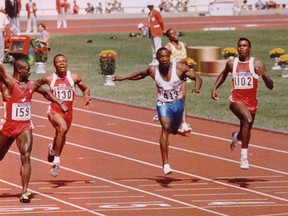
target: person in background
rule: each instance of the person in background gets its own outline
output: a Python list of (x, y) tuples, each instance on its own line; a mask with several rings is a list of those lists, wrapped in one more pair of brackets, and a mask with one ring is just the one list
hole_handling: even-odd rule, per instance
[(266, 9), (266, 5), (260, 0), (258, 0), (255, 4), (256, 11), (257, 10), (261, 10)]
[(132, 73), (123, 77), (119, 76), (115, 76), (113, 80), (117, 81), (130, 80), (134, 81), (143, 79), (149, 76), (154, 80), (157, 88), (158, 99), (157, 104), (157, 111), (162, 129), (159, 140), (163, 169), (163, 173), (166, 175), (173, 173), (168, 160), (169, 144), (169, 134), (177, 134), (182, 121), (184, 109), (184, 104), (182, 96), (182, 89), (184, 80), (187, 77), (195, 81), (195, 85), (191, 93), (200, 93), (200, 89), (202, 84), (202, 79), (192, 70), (185, 64), (180, 62), (170, 61), (171, 51), (164, 47), (162, 47), (157, 50), (156, 56), (159, 64), (151, 65), (145, 70)]
[(102, 14), (103, 12), (103, 7), (102, 2), (98, 2), (98, 6), (95, 7), (96, 13), (97, 14)]
[(93, 5), (89, 2), (87, 4), (87, 8), (86, 6), (85, 10), (87, 13), (88, 14), (93, 14), (94, 13), (94, 9)]
[(143, 24), (144, 23), (139, 23), (138, 25), (138, 29), (140, 32), (142, 37), (149, 37), (149, 31), (148, 27)]
[[(168, 29), (166, 32), (166, 36), (169, 40), (169, 42), (165, 47), (171, 51), (171, 59), (172, 61), (181, 62), (185, 64), (186, 64), (187, 55), (186, 44), (178, 40), (178, 33), (173, 29)], [(186, 108), (185, 104), (186, 94), (186, 82), (187, 81), (183, 82), (183, 87), (182, 92), (184, 104), (184, 110), (182, 122), (180, 129), (179, 127), (179, 132), (182, 133), (188, 133), (192, 131), (192, 129), (190, 125), (186, 123)]]
[(5, 14), (4, 10), (0, 10), (0, 30), (1, 28), (3, 32), (4, 33), (0, 34), (0, 64), (3, 64), (5, 56), (5, 47), (7, 47), (10, 41), (11, 35), (11, 33), (9, 21), (6, 14)]
[(40, 37), (36, 39), (35, 38), (36, 46), (37, 47), (48, 47), (49, 49), (49, 44), (50, 34), (46, 29), (46, 27), (44, 23), (40, 23), (39, 25), (38, 23), (38, 30), (40, 33)]
[(0, 160), (2, 161), (15, 140), (19, 151), (21, 160), (20, 171), (22, 186), (22, 193), (20, 197), (20, 202), (25, 203), (29, 203), (31, 194), (28, 190), (28, 186), (31, 174), (31, 167), (30, 158), (32, 149), (33, 135), (32, 136), (33, 125), (31, 119), (31, 102), (33, 93), (37, 92), (43, 95), (46, 99), (55, 103), (63, 113), (67, 112), (67, 107), (50, 92), (44, 88), (39, 86), (37, 82), (31, 81), (29, 80), (30, 72), (30, 67), (28, 62), (22, 59), (15, 60), (13, 75), (11, 75), (5, 71), (2, 64), (0, 64), (0, 90), (4, 104), (4, 118), (1, 122), (0, 129)]
[(74, 0), (73, 3), (73, 14), (78, 14), (80, 9), (80, 8), (77, 4), (76, 0)]
[(57, 23), (57, 28), (61, 28), (63, 22), (63, 27), (66, 28), (67, 28), (67, 25), (66, 14), (68, 10), (68, 4), (67, 0), (56, 0), (56, 9), (58, 14)]
[(68, 65), (67, 58), (63, 54), (59, 54), (55, 56), (53, 61), (56, 72), (52, 74), (41, 77), (36, 81), (40, 85), (48, 85), (57, 98), (63, 102), (67, 106), (69, 110), (64, 114), (54, 102), (50, 103), (48, 111), (48, 118), (50, 122), (56, 131), (53, 143), (48, 145), (48, 155), (47, 160), (52, 163), (52, 167), (49, 174), (53, 177), (57, 177), (59, 173), (60, 165), (60, 156), (64, 147), (66, 140), (66, 135), (70, 128), (72, 122), (73, 114), (73, 105), (76, 88), (77, 87), (83, 92), (84, 101), (86, 106), (91, 105), (90, 90), (87, 85), (78, 74), (71, 72), (67, 70)]
[(11, 31), (15, 34), (19, 34), (20, 33), (20, 29), (17, 22), (17, 18), (19, 15), (19, 4), (18, 0), (5, 0), (5, 10), (8, 15), (8, 19), (10, 24)]
[(219, 96), (217, 90), (225, 81), (229, 73), (232, 72), (232, 88), (230, 98), (230, 109), (233, 113), (240, 121), (240, 128), (239, 132), (232, 132), (232, 141), (230, 145), (231, 150), (232, 150), (242, 143), (240, 163), (240, 168), (245, 170), (249, 169), (248, 154), (248, 147), (251, 136), (251, 132), (258, 106), (257, 93), (259, 78), (262, 77), (266, 87), (271, 90), (274, 88), (273, 82), (266, 71), (265, 65), (261, 59), (251, 57), (250, 54), (252, 48), (250, 40), (246, 38), (240, 38), (237, 43), (237, 49), (239, 57), (237, 57), (233, 60), (228, 60), (224, 69), (220, 74), (217, 79), (211, 92), (211, 96), (213, 100), (218, 100)]
[(164, 28), (164, 23), (161, 15), (160, 12), (154, 9), (154, 5), (153, 1), (149, 0), (147, 3), (147, 6), (150, 12), (149, 12), (148, 16), (148, 20), (149, 36), (151, 39), (152, 56), (152, 60), (151, 64), (157, 64), (156, 55), (157, 50), (162, 46), (162, 39)]
[(36, 14), (37, 9), (36, 4), (33, 0), (29, 0), (29, 1), (30, 2), (26, 3), (27, 19), (28, 17), (27, 22), (27, 28), (26, 33), (29, 33), (32, 29), (32, 25), (33, 27), (33, 32), (36, 33), (37, 33)]

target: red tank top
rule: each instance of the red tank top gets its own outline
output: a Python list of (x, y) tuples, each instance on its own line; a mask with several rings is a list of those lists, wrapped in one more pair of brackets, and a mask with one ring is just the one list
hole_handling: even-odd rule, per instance
[(32, 85), (30, 81), (26, 82), (28, 87), (26, 89), (22, 89), (17, 81), (14, 81), (14, 87), (12, 95), (9, 101), (4, 102), (4, 119), (7, 121), (27, 122), (30, 121), (31, 117), (31, 101), (33, 93)]
[[(50, 85), (53, 94), (59, 99), (63, 101), (65, 105), (69, 108), (69, 111), (72, 111), (75, 92), (75, 87), (74, 82), (71, 76), (71, 72), (69, 71), (67, 71), (67, 73), (66, 77), (62, 78), (59, 78), (54, 72), (52, 79), (52, 81)], [(53, 110), (57, 112), (62, 112), (61, 109), (61, 108), (57, 103), (51, 102), (50, 105), (49, 109)]]
[(257, 90), (258, 86), (259, 76), (255, 73), (253, 64), (254, 60), (254, 57), (251, 57), (249, 61), (244, 62), (240, 62), (238, 57), (234, 59), (232, 77), (232, 89), (230, 99), (232, 101), (244, 101), (249, 102), (250, 105), (256, 106), (257, 104)]

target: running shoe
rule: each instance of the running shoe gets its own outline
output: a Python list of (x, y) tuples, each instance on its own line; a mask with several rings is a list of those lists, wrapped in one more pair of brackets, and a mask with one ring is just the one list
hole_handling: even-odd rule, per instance
[(233, 132), (232, 135), (232, 140), (230, 145), (230, 149), (233, 150), (235, 149), (233, 148), (235, 148), (239, 145), (241, 144), (241, 140), (240, 142), (237, 138), (238, 133), (237, 132)]
[(20, 198), (20, 202), (23, 203), (30, 203), (30, 198), (28, 197), (32, 194), (30, 192), (26, 192), (22, 194)]
[(163, 171), (165, 175), (171, 174), (172, 172), (172, 170), (169, 164), (165, 164), (163, 168)]
[(50, 176), (55, 177), (57, 177), (59, 173), (60, 165), (61, 164), (53, 164), (53, 165), (50, 171)]
[(191, 126), (185, 122), (183, 122), (181, 126), (182, 127), (178, 129), (178, 132), (181, 133), (190, 133), (192, 130)]
[(159, 116), (157, 115), (156, 114), (153, 118), (153, 121), (158, 121), (159, 120)]
[(247, 157), (243, 157), (242, 155), (240, 163), (240, 168), (246, 170), (250, 169), (249, 168), (249, 164), (248, 159)]
[(48, 154), (47, 158), (48, 162), (51, 162), (49, 163), (53, 162), (54, 158), (54, 154), (56, 154), (51, 152), (53, 148), (53, 144), (51, 142), (48, 146)]

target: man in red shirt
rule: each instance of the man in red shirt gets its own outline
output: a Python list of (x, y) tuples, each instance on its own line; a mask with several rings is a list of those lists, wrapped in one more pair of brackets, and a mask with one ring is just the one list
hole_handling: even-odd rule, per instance
[(4, 70), (2, 64), (0, 64), (0, 92), (2, 96), (4, 111), (4, 116), (1, 120), (0, 129), (0, 161), (2, 161), (15, 140), (19, 150), (21, 161), (21, 165), (20, 172), (22, 184), (22, 193), (20, 198), (20, 202), (25, 203), (29, 203), (30, 201), (28, 189), (28, 185), (31, 173), (31, 166), (30, 159), (32, 148), (33, 137), (32, 136), (33, 125), (31, 119), (31, 102), (33, 93), (37, 92), (43, 95), (46, 99), (55, 103), (63, 113), (67, 112), (67, 107), (48, 90), (42, 87), (36, 82), (29, 80), (30, 72), (30, 67), (27, 61), (19, 59), (14, 62), (14, 71), (12, 76)]
[(149, 14), (148, 21), (149, 35), (151, 39), (152, 55), (153, 57), (152, 64), (156, 64), (157, 62), (156, 57), (156, 53), (158, 49), (162, 46), (162, 38), (164, 29), (164, 25), (162, 17), (159, 11), (155, 10), (154, 7), (153, 1), (148, 1), (147, 6), (150, 11)]
[(262, 60), (250, 56), (251, 46), (251, 42), (246, 38), (239, 38), (237, 45), (237, 49), (239, 57), (237, 57), (233, 60), (228, 60), (225, 69), (221, 72), (216, 81), (212, 90), (211, 95), (212, 99), (217, 100), (219, 99), (217, 89), (224, 83), (230, 71), (232, 74), (232, 89), (230, 97), (230, 109), (240, 121), (240, 128), (239, 132), (232, 132), (232, 141), (230, 147), (232, 151), (237, 145), (242, 143), (240, 167), (242, 169), (249, 169), (248, 156), (248, 147), (251, 136), (251, 131), (257, 110), (258, 101), (257, 100), (257, 91), (259, 78), (262, 77), (265, 84), (268, 89), (272, 90), (274, 86), (272, 80), (267, 73), (265, 66)]

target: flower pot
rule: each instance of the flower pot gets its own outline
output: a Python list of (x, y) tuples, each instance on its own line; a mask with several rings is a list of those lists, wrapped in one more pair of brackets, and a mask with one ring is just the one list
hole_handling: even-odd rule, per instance
[(36, 73), (39, 74), (47, 73), (46, 72), (46, 62), (35, 62)]
[(281, 66), (277, 63), (279, 62), (279, 58), (278, 57), (274, 57), (276, 58), (273, 58), (273, 62), (274, 64), (271, 69), (274, 70), (281, 70)]
[(105, 75), (104, 78), (104, 85), (107, 86), (114, 86), (115, 84), (113, 80), (113, 75)]
[(288, 78), (288, 65), (282, 65), (282, 77), (284, 78)]

